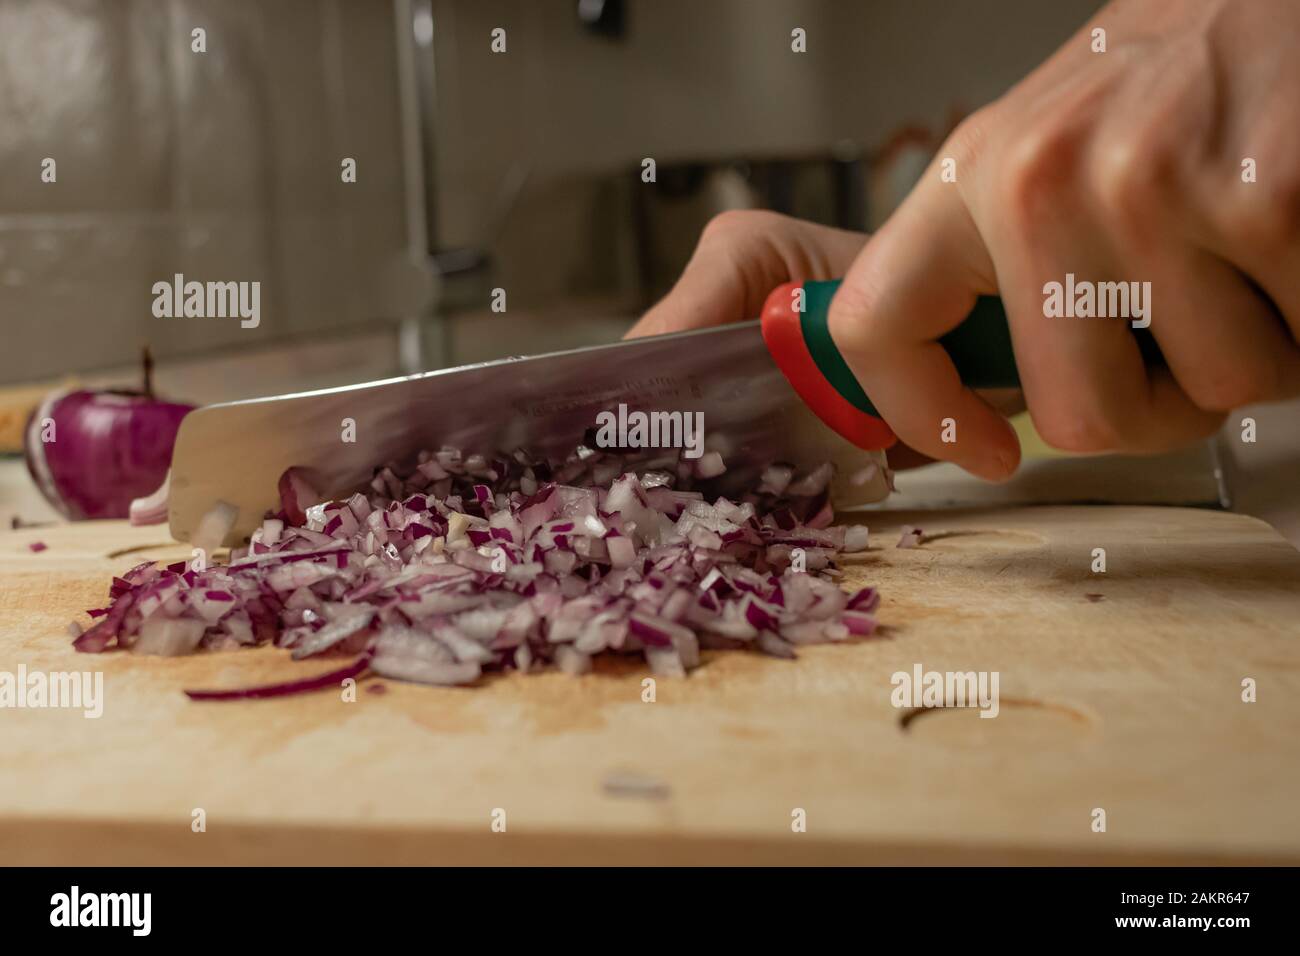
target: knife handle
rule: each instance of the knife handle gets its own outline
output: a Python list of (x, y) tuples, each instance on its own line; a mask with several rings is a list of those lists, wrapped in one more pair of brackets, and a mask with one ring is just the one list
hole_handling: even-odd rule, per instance
[[(897, 440), (835, 346), (827, 326), (828, 310), (840, 280), (784, 283), (768, 296), (762, 314), (762, 333), (769, 352), (791, 385), (823, 422), (850, 442), (869, 451), (890, 448)], [(1021, 386), (1007, 318), (1000, 297), (981, 295), (966, 320), (938, 340), (948, 354), (965, 385), (974, 388), (1015, 388)], [(1132, 329), (1147, 367), (1164, 366), (1164, 359), (1149, 329)], [(803, 291), (801, 311), (797, 293)]]

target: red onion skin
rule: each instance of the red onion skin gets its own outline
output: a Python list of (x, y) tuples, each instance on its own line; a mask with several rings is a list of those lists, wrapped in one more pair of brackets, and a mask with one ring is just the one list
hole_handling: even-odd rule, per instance
[[(50, 397), (33, 413), (25, 433), (25, 455), (28, 469), (46, 500), (70, 520), (127, 518), (132, 500), (155, 492), (166, 476), (180, 422), (193, 406), (159, 400), (138, 392), (77, 390)], [(41, 441), (45, 417), (54, 420), (54, 442)]]

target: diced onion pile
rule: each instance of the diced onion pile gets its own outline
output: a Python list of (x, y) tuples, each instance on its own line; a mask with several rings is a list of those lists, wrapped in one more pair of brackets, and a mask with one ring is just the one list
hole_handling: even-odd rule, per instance
[(112, 580), (109, 606), (89, 612), (97, 621), (73, 642), (79, 651), (100, 652), (115, 647), (146, 654), (175, 655), (269, 643), (291, 650), (293, 659), (348, 655), (353, 662), (320, 678), (236, 691), (191, 693), (199, 699), (263, 697), (314, 689), (363, 672), (435, 685), (471, 684), (485, 671), (513, 668), (525, 672), (551, 664), (572, 675), (589, 671), (595, 654), (642, 654), (655, 675), (682, 675), (700, 662), (700, 648), (755, 648), (769, 655), (793, 658), (795, 646), (872, 634), (877, 595), (871, 587), (846, 595), (836, 584), (835, 555), (867, 549), (866, 527), (831, 527), (829, 464), (801, 476), (782, 464), (767, 468), (757, 488), (738, 503), (693, 490), (726, 470), (720, 459), (640, 461), (581, 446), (560, 465), (550, 466), (523, 454), (494, 460), (449, 449), (422, 454), (412, 469), (380, 468), (367, 493), (322, 503), (305, 477), (293, 468), (280, 481), (281, 510), (263, 523), (225, 565), (196, 570), (183, 561), (162, 568), (149, 561)]

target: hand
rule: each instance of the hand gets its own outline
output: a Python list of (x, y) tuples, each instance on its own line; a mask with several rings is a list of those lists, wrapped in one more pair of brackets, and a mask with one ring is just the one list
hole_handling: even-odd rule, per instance
[[(667, 333), (757, 318), (770, 291), (785, 282), (836, 279), (847, 271), (868, 240), (868, 235), (818, 225), (767, 211), (735, 210), (719, 214), (705, 227), (694, 254), (671, 292), (635, 324), (626, 337)], [(933, 460), (900, 443), (887, 451), (890, 467), (897, 470), (928, 463)], [(991, 397), (1007, 414), (1021, 409), (1019, 392)]]
[[(963, 320), (980, 293), (1000, 294), (1006, 307), (1026, 401), (1039, 434), (1054, 447), (1077, 452), (1161, 451), (1210, 435), (1233, 407), (1300, 394), (1300, 59), (1300, 5), (1290, 0), (1148, 0), (1111, 3), (1035, 73), (956, 129), (914, 191), (858, 256), (830, 308), (829, 330), (847, 362), (896, 433), (914, 448), (995, 480), (1011, 473), (1019, 460), (1018, 442), (1007, 422), (961, 381), (936, 340)], [(1127, 319), (1044, 317), (1045, 283), (1065, 283), (1067, 272), (1081, 280), (1150, 282), (1150, 328), (1168, 361), (1169, 371), (1145, 370)], [(957, 442), (941, 442), (941, 420), (956, 420)], [(1107, 52), (1092, 52), (1094, 27), (1106, 30)], [(1243, 182), (1243, 160), (1254, 159), (1258, 181)], [(944, 158), (955, 159), (956, 182), (942, 177)]]
[(767, 211), (735, 210), (719, 214), (706, 225), (691, 259), (669, 295), (645, 314), (626, 335), (630, 337), (688, 330), (757, 318), (769, 293), (781, 283), (839, 278), (849, 269), (867, 241), (867, 235), (814, 224)]
[[(1288, 0), (1147, 0), (1109, 5), (1033, 75), (956, 129), (912, 194), (878, 234), (869, 238), (761, 213), (727, 213), (710, 224), (680, 282), (631, 334), (671, 331), (754, 317), (769, 290), (782, 282), (846, 276), (828, 316), (832, 335), (858, 379), (901, 439), (926, 455), (951, 460), (990, 480), (1006, 478), (1019, 462), (1016, 434), (992, 404), (963, 385), (936, 339), (963, 321), (979, 294), (1000, 294), (1006, 307), (1027, 404), (1040, 435), (1057, 448), (1080, 452), (1163, 451), (1212, 434), (1232, 407), (1300, 394), (1300, 128), (1294, 123), (1300, 91), (1300, 6)], [(1147, 371), (1124, 318), (1046, 318), (1044, 286), (1069, 274), (1086, 281), (1151, 282), (1150, 327), (1168, 361), (1169, 371)], [(1106, 30), (1107, 52), (1093, 52), (1093, 28)], [(957, 421), (956, 442), (941, 441), (945, 418)], [(1244, 181), (1243, 160), (1253, 159), (1258, 181)], [(955, 160), (956, 181), (943, 181), (944, 160)], [(844, 260), (866, 241), (846, 270)]]

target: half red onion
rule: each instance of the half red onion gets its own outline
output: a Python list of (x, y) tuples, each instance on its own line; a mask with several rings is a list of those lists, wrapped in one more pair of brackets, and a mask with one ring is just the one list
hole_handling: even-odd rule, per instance
[(43, 496), (63, 515), (71, 520), (129, 517), (134, 499), (148, 499), (148, 504), (135, 508), (136, 524), (157, 514), (157, 496), (169, 471), (174, 443), (182, 419), (194, 406), (160, 400), (153, 395), (150, 379), (151, 362), (146, 353), (143, 390), (76, 390), (53, 393), (34, 411), (26, 427), (24, 441), (27, 467)]

